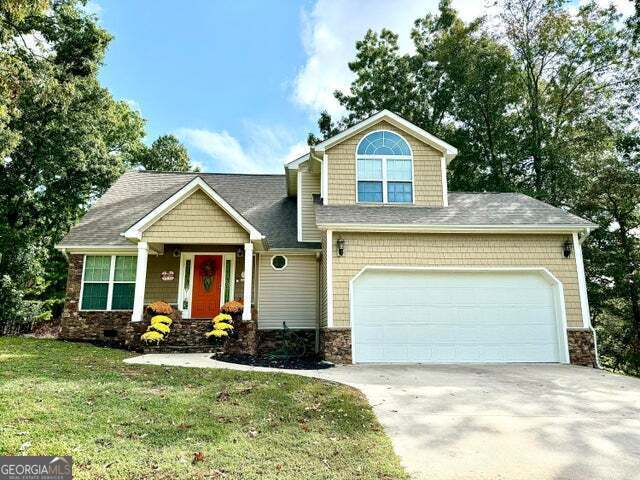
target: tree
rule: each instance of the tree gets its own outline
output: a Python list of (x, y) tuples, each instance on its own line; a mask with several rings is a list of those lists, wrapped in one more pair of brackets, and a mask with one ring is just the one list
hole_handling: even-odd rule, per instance
[(611, 368), (640, 375), (640, 135), (636, 132), (620, 133), (613, 151), (589, 156), (583, 160), (580, 173), (581, 183), (577, 208), (582, 214), (591, 218), (601, 226), (591, 234), (591, 239), (585, 246), (585, 266), (588, 274), (593, 320), (600, 335), (603, 361)]
[(356, 60), (348, 64), (354, 75), (349, 94), (336, 92), (336, 97), (348, 113), (335, 122), (324, 113), (320, 119), (321, 133), (326, 136), (386, 107), (459, 148), (459, 154), (449, 167), (449, 184), (452, 190), (483, 191), (520, 191), (563, 208), (568, 208), (602, 225), (583, 245), (594, 322), (598, 324), (604, 357), (611, 367), (639, 373), (640, 346), (638, 255), (640, 186), (638, 176), (637, 132), (630, 132), (629, 125), (636, 125), (640, 82), (638, 48), (632, 37), (637, 18), (625, 25), (614, 8), (599, 8), (594, 1), (585, 2), (575, 11), (570, 11), (565, 0), (501, 0), (501, 24), (496, 29), (483, 18), (464, 24), (448, 0), (441, 0), (438, 13), (417, 20), (412, 31), (415, 53), (400, 55), (395, 34), (384, 30), (379, 36), (370, 31), (357, 45)]
[(565, 0), (504, 0), (502, 19), (506, 29), (505, 40), (511, 49), (519, 68), (524, 94), (519, 122), (523, 141), (525, 159), (529, 161), (532, 172), (527, 190), (539, 198), (558, 204), (564, 204), (566, 192), (575, 187), (574, 162), (583, 152), (606, 149), (611, 146), (612, 133), (609, 120), (628, 107), (637, 92), (638, 84), (636, 53), (630, 46), (630, 37), (627, 29), (617, 27), (621, 17), (614, 8), (600, 9), (592, 0), (581, 6), (575, 15), (567, 11)]
[(53, 246), (94, 200), (108, 188), (131, 164), (132, 158), (143, 149), (144, 120), (124, 102), (115, 100), (99, 83), (97, 74), (111, 36), (98, 26), (95, 18), (85, 13), (77, 0), (32, 1), (8, 0), (0, 3), (0, 291), (0, 333), (3, 322), (29, 317), (38, 312), (39, 300), (51, 295), (59, 295), (64, 287), (66, 263)]
[(160, 171), (170, 171), (185, 172), (194, 171), (194, 167), (192, 167), (188, 153), (186, 149), (174, 135), (162, 135), (152, 143), (150, 148), (145, 147), (138, 153), (137, 161), (145, 170)]

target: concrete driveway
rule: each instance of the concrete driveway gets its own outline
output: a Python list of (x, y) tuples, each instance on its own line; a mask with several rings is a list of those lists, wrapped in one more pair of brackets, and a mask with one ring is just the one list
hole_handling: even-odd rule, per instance
[(365, 393), (406, 467), (415, 479), (529, 479), (533, 480), (562, 479), (640, 479), (640, 380), (586, 368), (561, 365), (509, 365), (386, 366), (360, 365), (334, 369), (320, 376), (352, 385)]
[[(348, 384), (361, 390), (367, 397), (405, 466), (414, 479), (452, 479), (558, 480), (565, 479), (588, 480), (625, 480), (640, 479), (640, 380), (586, 368), (561, 365), (356, 365), (311, 372), (293, 372)], [(228, 364), (212, 361), (206, 355), (194, 354), (186, 364), (175, 356), (145, 356), (130, 360), (131, 363), (157, 363), (219, 368)], [(150, 361), (149, 357), (166, 357), (162, 362)]]

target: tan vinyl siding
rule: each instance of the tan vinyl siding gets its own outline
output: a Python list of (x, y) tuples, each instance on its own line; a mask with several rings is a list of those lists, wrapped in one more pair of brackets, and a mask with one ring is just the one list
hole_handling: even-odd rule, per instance
[(298, 195), (300, 195), (302, 234), (302, 241), (307, 242), (319, 242), (321, 238), (321, 232), (316, 228), (315, 211), (315, 206), (312, 195), (320, 193), (320, 173), (314, 173), (307, 171), (301, 171), (301, 181), (298, 187)]
[[(158, 300), (173, 304), (177, 303), (178, 291), (178, 284), (180, 265), (180, 258), (173, 256), (171, 252), (168, 252), (164, 255), (149, 255), (147, 263), (147, 270), (144, 300), (145, 304), (151, 303)], [(173, 281), (162, 281), (161, 274), (164, 271), (173, 271), (175, 275)]]
[(202, 191), (198, 190), (184, 200), (143, 232), (143, 240), (150, 242), (167, 243), (181, 243), (185, 244), (200, 243), (210, 243), (214, 244), (227, 243), (246, 243), (249, 239), (248, 233), (220, 207), (216, 204)]
[(284, 320), (289, 328), (315, 328), (317, 321), (317, 263), (315, 255), (285, 255), (288, 261), (286, 269), (279, 271), (274, 270), (271, 265), (272, 252), (259, 255), (259, 282), (258, 329), (280, 329)]
[(563, 284), (568, 327), (582, 327), (582, 321), (576, 264), (574, 254), (569, 259), (563, 256), (562, 245), (565, 240), (572, 240), (569, 235), (437, 234), (366, 233), (339, 233), (345, 241), (345, 253), (343, 257), (338, 257), (333, 244), (334, 327), (350, 327), (349, 308), (349, 282), (365, 265), (408, 265), (412, 266), (503, 267), (509, 266), (546, 268)]
[(392, 131), (399, 134), (409, 142), (414, 156), (414, 196), (416, 205), (438, 207), (443, 206), (443, 192), (441, 166), (442, 153), (421, 141), (397, 128), (385, 121), (382, 121), (332, 147), (327, 150), (329, 170), (328, 187), (328, 204), (356, 204), (356, 148), (361, 139), (367, 134), (373, 131), (382, 129)]
[(320, 267), (320, 273), (319, 277), (320, 281), (320, 320), (321, 326), (327, 326), (327, 279), (326, 270), (327, 266), (326, 247), (326, 232), (323, 232), (321, 240), (322, 252)]

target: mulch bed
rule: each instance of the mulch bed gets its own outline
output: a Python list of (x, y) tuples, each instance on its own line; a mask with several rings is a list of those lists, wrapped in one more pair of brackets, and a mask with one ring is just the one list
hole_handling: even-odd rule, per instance
[(211, 357), (214, 360), (231, 363), (253, 366), (270, 367), (275, 368), (299, 370), (308, 370), (325, 369), (333, 367), (332, 363), (311, 358), (304, 357), (298, 358), (275, 358), (267, 356), (254, 356), (246, 354), (223, 354), (216, 354)]

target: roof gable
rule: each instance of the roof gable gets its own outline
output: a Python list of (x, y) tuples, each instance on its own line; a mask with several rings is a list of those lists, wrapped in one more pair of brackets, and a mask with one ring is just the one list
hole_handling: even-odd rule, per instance
[(385, 121), (432, 147), (442, 153), (448, 163), (456, 156), (459, 151), (454, 147), (394, 113), (387, 110), (383, 110), (349, 128), (334, 136), (327, 139), (313, 147), (314, 151), (322, 152), (336, 145), (361, 132), (371, 126), (383, 121)]
[(248, 233), (251, 240), (261, 240), (265, 237), (250, 223), (201, 178), (198, 176), (192, 180), (166, 200), (152, 210), (134, 224), (123, 234), (126, 239), (140, 240), (144, 231), (182, 202), (199, 190), (201, 191), (234, 220)]

